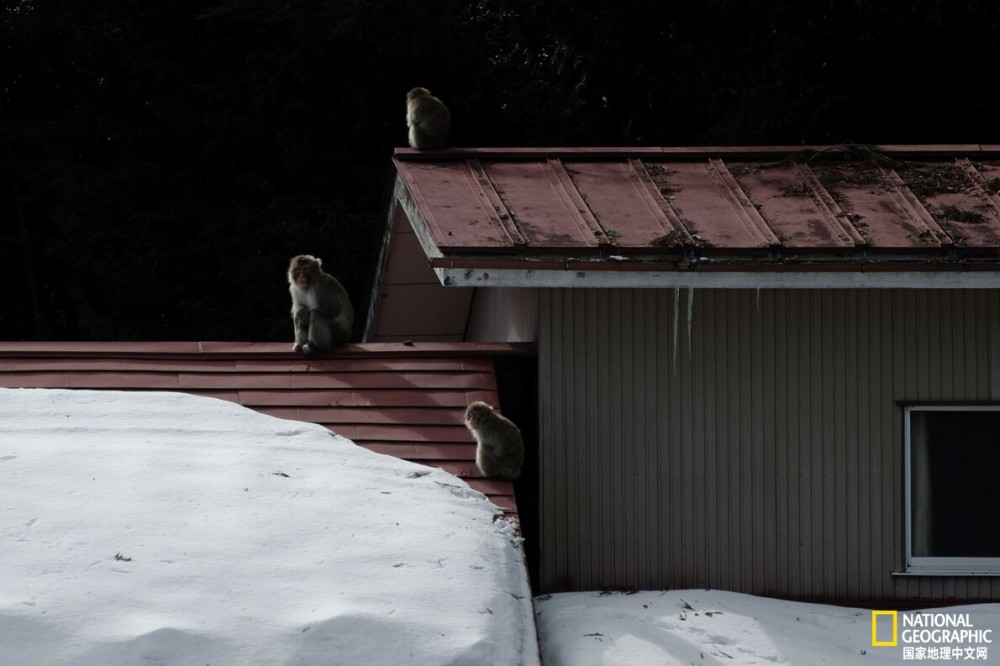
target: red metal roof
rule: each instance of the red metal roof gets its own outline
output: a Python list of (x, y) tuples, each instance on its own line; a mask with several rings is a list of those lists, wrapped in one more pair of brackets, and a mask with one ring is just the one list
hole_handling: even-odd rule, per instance
[(322, 358), (290, 354), (288, 343), (121, 342), (0, 342), (0, 387), (178, 391), (228, 400), (276, 417), (318, 423), (370, 450), (445, 469), (462, 477), (511, 516), (518, 513), (511, 482), (480, 477), (474, 463), (475, 444), (462, 421), (465, 405), (474, 400), (499, 403), (492, 357), (524, 351), (520, 346), (506, 344), (440, 343), (348, 345)]
[(589, 270), (623, 270), (623, 262), (641, 262), (658, 270), (690, 269), (686, 260), (694, 256), (717, 268), (738, 263), (774, 264), (832, 256), (843, 264), (878, 261), (940, 264), (951, 261), (979, 262), (996, 271), (1000, 255), (1000, 146), (898, 147), (871, 149), (736, 148), (556, 149), (469, 149), (429, 155), (398, 148), (393, 162), (409, 200), (403, 205), (434, 267), (507, 267), (530, 260), (534, 269), (558, 268), (567, 260), (584, 263)]

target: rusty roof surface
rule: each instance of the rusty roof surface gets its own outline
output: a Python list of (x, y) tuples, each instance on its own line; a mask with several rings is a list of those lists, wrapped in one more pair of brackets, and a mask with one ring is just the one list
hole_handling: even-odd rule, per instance
[(398, 148), (393, 161), (407, 200), (405, 207), (433, 267), (504, 267), (531, 260), (533, 269), (557, 268), (567, 260), (585, 264), (589, 270), (621, 270), (629, 262), (659, 270), (687, 269), (692, 258), (717, 268), (835, 259), (841, 266), (876, 261), (940, 268), (952, 261), (997, 269), (1000, 253), (1000, 146), (896, 146), (821, 148), (469, 149), (427, 154)]
[(470, 486), (484, 493), (507, 514), (516, 517), (517, 509), (511, 481), (481, 478), (474, 464), (475, 444), (463, 422), (464, 409), (473, 399), (499, 404), (492, 357), (519, 352), (518, 345), (462, 343), (349, 345), (321, 358), (290, 354), (286, 343), (110, 342), (0, 342), (0, 387), (178, 391), (228, 400), (276, 417), (318, 423), (370, 450), (441, 468), (464, 478)]

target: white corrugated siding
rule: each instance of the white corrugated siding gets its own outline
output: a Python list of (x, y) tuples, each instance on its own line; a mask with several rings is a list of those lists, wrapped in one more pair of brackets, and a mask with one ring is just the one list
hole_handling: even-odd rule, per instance
[(861, 599), (923, 598), (1000, 599), (1000, 578), (901, 578), (903, 534), (902, 401), (1000, 401), (1000, 291), (918, 290), (801, 290), (795, 291), (542, 289), (539, 298), (541, 588), (548, 590), (630, 587), (650, 589), (696, 586), (802, 598)]

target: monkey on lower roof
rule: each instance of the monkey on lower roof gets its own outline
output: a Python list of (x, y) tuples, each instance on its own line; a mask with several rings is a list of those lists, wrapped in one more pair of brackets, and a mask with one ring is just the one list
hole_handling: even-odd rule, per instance
[(310, 255), (298, 255), (291, 260), (288, 271), (289, 290), (292, 300), (291, 316), (293, 320), (295, 339), (293, 350), (308, 354), (330, 350), (347, 342), (354, 325), (354, 311), (346, 291), (337, 279), (323, 271), (321, 260)]
[(519, 478), (524, 458), (524, 447), (520, 430), (513, 422), (499, 414), (489, 405), (480, 401), (475, 401), (468, 406), (465, 413), (465, 423), (477, 442), (476, 455), (476, 465), (480, 472), (486, 477), (498, 477), (512, 480)]

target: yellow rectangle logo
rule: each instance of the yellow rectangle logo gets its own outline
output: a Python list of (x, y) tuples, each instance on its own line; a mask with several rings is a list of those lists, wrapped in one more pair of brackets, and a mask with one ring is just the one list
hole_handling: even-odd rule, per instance
[[(893, 647), (897, 645), (897, 633), (898, 611), (877, 611), (873, 610), (871, 619), (872, 629), (872, 647)], [(884, 616), (891, 617), (891, 638), (888, 640), (879, 640), (878, 621), (878, 616)]]

